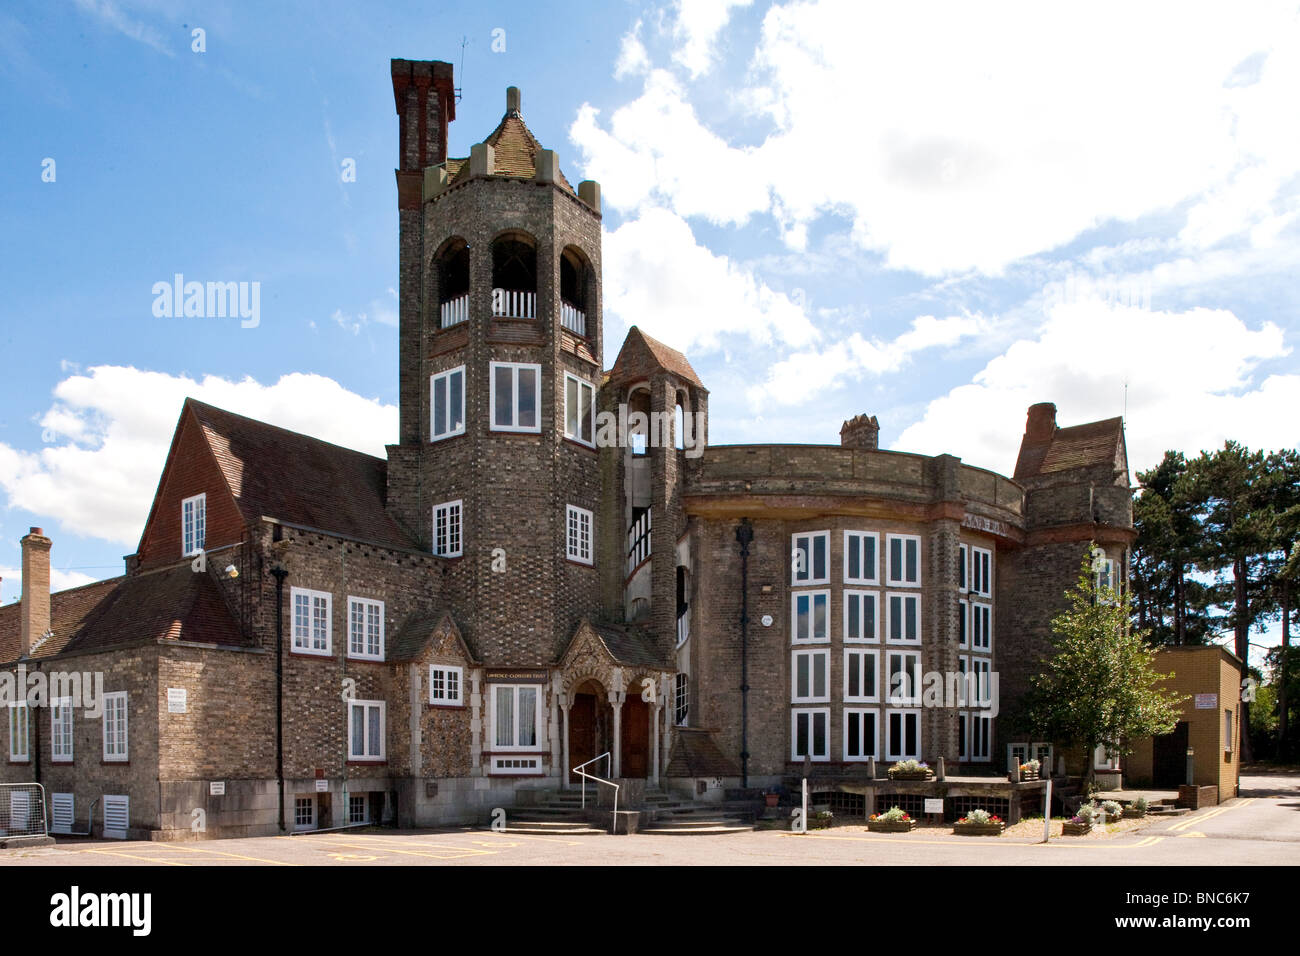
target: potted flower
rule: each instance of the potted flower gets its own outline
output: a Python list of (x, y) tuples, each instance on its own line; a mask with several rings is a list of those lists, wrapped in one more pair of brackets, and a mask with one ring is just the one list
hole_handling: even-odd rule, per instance
[(1117, 802), (1113, 800), (1107, 800), (1102, 803), (1101, 810), (1104, 815), (1104, 822), (1111, 823), (1118, 821), (1122, 818), (1123, 810), (1122, 806)]
[(916, 828), (917, 821), (899, 807), (895, 806), (882, 813), (872, 814), (867, 820), (868, 830), (872, 832), (909, 832)]
[(1122, 816), (1125, 818), (1143, 818), (1147, 814), (1148, 806), (1148, 802), (1145, 797), (1139, 797), (1128, 806), (1123, 809)]
[(765, 804), (767, 808), (774, 808), (778, 806), (780, 798), (780, 787), (774, 786), (767, 789), (764, 794)]
[(1038, 780), (1041, 766), (1040, 761), (1036, 759), (1032, 759), (1019, 766), (1021, 780)]
[(1095, 819), (1098, 812), (1093, 804), (1083, 804), (1072, 818), (1063, 825), (1063, 835), (1085, 835), (1091, 831)]
[(833, 815), (830, 810), (825, 809), (811, 813), (807, 822), (808, 829), (821, 829), (828, 828), (832, 825), (833, 819)]
[(929, 780), (933, 776), (933, 772), (926, 763), (911, 759), (896, 762), (888, 770), (888, 777), (893, 780)]
[(1005, 827), (1005, 823), (1001, 818), (982, 809), (977, 809), (971, 811), (957, 821), (954, 827), (954, 833), (964, 835), (989, 836), (996, 836), (1001, 835)]

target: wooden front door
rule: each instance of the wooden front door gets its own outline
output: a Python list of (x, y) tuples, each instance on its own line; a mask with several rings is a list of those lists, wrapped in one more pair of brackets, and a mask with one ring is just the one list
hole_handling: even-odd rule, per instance
[[(596, 701), (594, 696), (589, 694), (576, 694), (569, 712), (569, 767), (567, 768), (571, 782), (578, 783), (583, 779), (572, 774), (572, 769), (596, 757)], [(586, 772), (603, 775), (601, 767), (589, 767)]]
[(1153, 786), (1158, 788), (1173, 789), (1186, 782), (1186, 753), (1189, 736), (1189, 724), (1185, 721), (1180, 721), (1172, 734), (1158, 736), (1153, 739)]
[(641, 699), (639, 695), (634, 696), (630, 691), (622, 709), (621, 745), (622, 775), (626, 777), (645, 778), (649, 770), (649, 731), (650, 713), (648, 704)]

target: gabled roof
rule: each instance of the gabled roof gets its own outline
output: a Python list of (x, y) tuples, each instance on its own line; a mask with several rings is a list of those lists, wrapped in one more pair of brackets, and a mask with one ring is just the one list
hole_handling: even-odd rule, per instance
[(696, 386), (704, 387), (684, 354), (648, 336), (637, 327), (631, 326), (613, 367), (607, 374), (608, 384), (622, 385), (649, 378), (659, 371), (666, 371)]
[(245, 521), (253, 524), (265, 516), (289, 523), (391, 547), (415, 549), (417, 545), (386, 512), (386, 464), (385, 460), (210, 406), (189, 397), (184, 407), (196, 418)]
[(1027, 435), (1021, 446), (1014, 477), (1021, 479), (1079, 469), (1098, 467), (1127, 470), (1127, 466), (1122, 417), (1108, 419), (1064, 428), (1055, 428), (1050, 435), (1034, 440)]
[(386, 656), (391, 662), (408, 662), (418, 660), (438, 632), (447, 631), (452, 633), (467, 662), (477, 663), (476, 657), (468, 646), (450, 613), (444, 609), (429, 609), (412, 612), (401, 624)]
[(635, 627), (592, 623), (592, 629), (615, 663), (626, 667), (668, 670), (675, 670), (675, 665), (658, 652), (647, 634)]
[[(169, 640), (228, 646), (243, 646), (247, 644), (220, 591), (207, 572), (194, 573), (189, 562), (103, 581), (51, 595), (51, 637), (33, 649), (32, 658), (47, 658), (63, 652), (88, 652)], [(0, 661), (16, 661), (20, 636), (20, 605), (14, 604), (0, 609)]]
[[(507, 112), (495, 130), (483, 141), (494, 149), (492, 174), (533, 179), (536, 175), (536, 155), (543, 147), (530, 131), (518, 112)], [(470, 178), (470, 164), (467, 158), (449, 158), (446, 162), (448, 181), (454, 183)], [(572, 194), (574, 190), (561, 171), (556, 169), (556, 184)]]

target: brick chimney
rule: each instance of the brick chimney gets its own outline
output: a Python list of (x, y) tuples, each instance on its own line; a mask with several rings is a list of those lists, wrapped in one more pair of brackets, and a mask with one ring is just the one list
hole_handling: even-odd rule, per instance
[(32, 527), (29, 534), (21, 539), (22, 570), (21, 625), (19, 654), (20, 658), (29, 656), (33, 643), (40, 640), (51, 627), (51, 582), (50, 553), (52, 541), (44, 536), (41, 528)]
[(870, 450), (878, 450), (879, 425), (876, 416), (868, 416), (864, 413), (844, 422), (840, 434), (842, 447)]
[(1038, 442), (1049, 441), (1053, 438), (1056, 428), (1056, 407), (1054, 403), (1044, 402), (1029, 406), (1025, 434), (1025, 440), (1029, 442)]

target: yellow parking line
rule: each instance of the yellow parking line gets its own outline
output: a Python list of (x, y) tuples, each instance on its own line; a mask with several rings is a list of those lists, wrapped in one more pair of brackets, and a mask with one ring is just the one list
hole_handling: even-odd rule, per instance
[(1212, 809), (1203, 814), (1194, 814), (1187, 819), (1175, 824), (1169, 828), (1169, 832), (1184, 830), (1195, 824), (1199, 824), (1230, 811), (1246, 806), (1253, 802), (1255, 798), (1247, 798), (1238, 803), (1222, 805)]
[(563, 845), (577, 846), (582, 845), (581, 841), (567, 840), (559, 838), (552, 838), (514, 833), (498, 833), (490, 830), (497, 839), (524, 840), (542, 842), (559, 843)]
[[(497, 851), (475, 851), (461, 845), (439, 843), (416, 838), (402, 837), (387, 837), (376, 835), (359, 835), (351, 837), (330, 840), (329, 835), (314, 838), (317, 842), (326, 842), (343, 845), (365, 846), (369, 849), (379, 848), (388, 849), (405, 846), (414, 846), (470, 852), (494, 853)], [(338, 839), (358, 841), (354, 844), (339, 844)]]
[(156, 858), (141, 856), (123, 851), (102, 849), (92, 849), (88, 848), (83, 852), (95, 853), (117, 857), (124, 857), (141, 860), (148, 862), (176, 866), (190, 866), (191, 864), (178, 862), (161, 858)]
[(299, 866), (302, 864), (244, 855), (228, 851), (219, 850), (176, 843), (159, 843), (158, 847), (182, 851), (209, 854), (254, 862), (288, 866)]
[[(390, 846), (383, 847), (392, 853), (438, 859), (447, 859), (483, 855), (495, 855), (495, 851), (481, 850), (465, 850), (453, 847), (445, 847), (451, 849), (461, 850), (461, 852), (450, 854), (443, 854), (425, 853), (417, 851), (397, 849)], [(346, 847), (354, 849), (373, 849), (373, 847), (363, 843), (315, 840), (307, 838), (308, 842), (320, 843), (326, 846), (339, 847)]]

